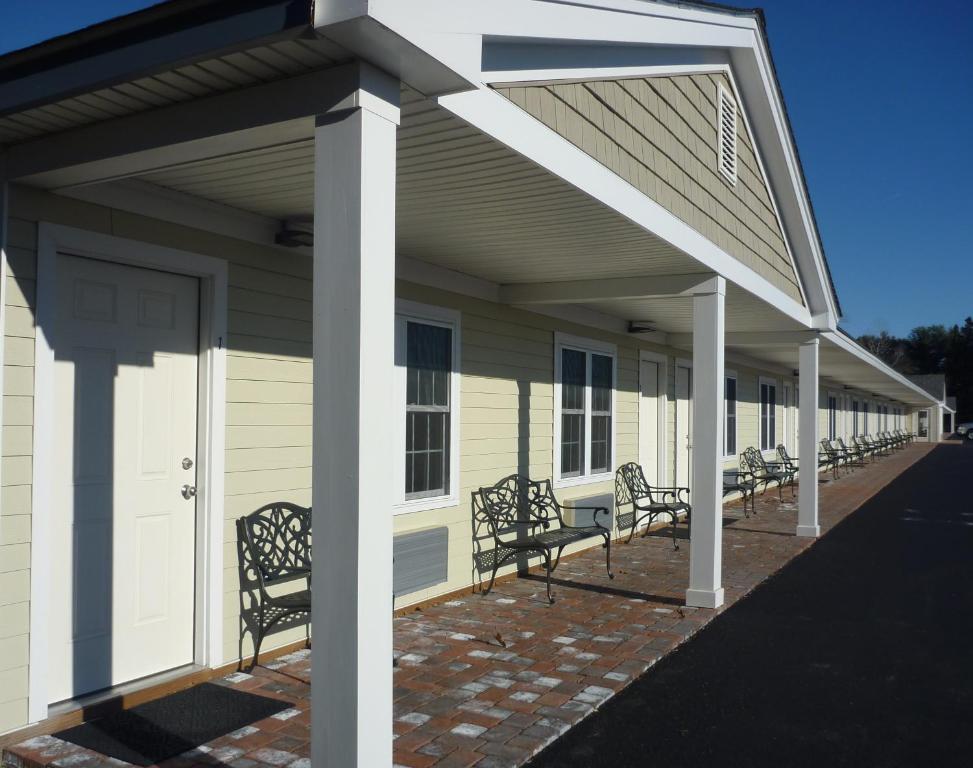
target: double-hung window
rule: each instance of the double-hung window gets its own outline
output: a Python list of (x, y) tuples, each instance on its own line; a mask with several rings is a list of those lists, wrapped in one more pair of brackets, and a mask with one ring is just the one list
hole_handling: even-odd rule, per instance
[(615, 395), (616, 355), (615, 346), (557, 334), (555, 346), (555, 460), (556, 479), (559, 485), (569, 485), (611, 477), (615, 450)]
[(777, 385), (775, 380), (760, 378), (759, 382), (760, 396), (760, 451), (769, 451), (776, 449), (776, 417)]
[(857, 437), (860, 433), (859, 426), (859, 400), (852, 400), (853, 421), (852, 426), (853, 432), (853, 436)]
[(397, 446), (398, 486), (398, 511), (439, 507), (459, 503), (456, 488), (458, 481), (459, 314), (449, 310), (399, 301), (397, 307), (395, 345), (397, 401), (402, 420)]
[(724, 457), (736, 456), (737, 420), (737, 378), (735, 374), (731, 373), (726, 375), (725, 381), (724, 434)]
[(837, 397), (834, 395), (828, 395), (828, 440), (834, 440), (837, 436)]

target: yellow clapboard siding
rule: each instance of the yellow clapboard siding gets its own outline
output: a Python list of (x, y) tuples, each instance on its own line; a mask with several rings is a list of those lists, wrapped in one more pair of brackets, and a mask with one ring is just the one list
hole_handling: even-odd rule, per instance
[(312, 382), (313, 368), (311, 359), (285, 360), (267, 356), (254, 354), (227, 354), (227, 378), (233, 380), (308, 383)]
[(277, 403), (306, 404), (310, 405), (312, 401), (312, 384), (306, 383), (263, 381), (244, 381), (231, 379), (227, 383), (227, 401), (234, 403), (261, 403), (270, 404)]
[(226, 451), (226, 472), (241, 472), (265, 469), (280, 469), (311, 466), (311, 449), (309, 445), (305, 447), (288, 447), (272, 448), (264, 447), (244, 449), (232, 449)]
[(228, 426), (227, 432), (226, 446), (228, 450), (264, 447), (284, 447), (311, 446), (312, 429), (309, 425), (277, 425), (261, 426), (248, 425)]

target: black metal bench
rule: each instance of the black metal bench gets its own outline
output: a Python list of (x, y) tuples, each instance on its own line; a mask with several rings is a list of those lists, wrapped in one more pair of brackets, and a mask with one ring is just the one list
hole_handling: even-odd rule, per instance
[[(309, 626), (311, 607), (311, 509), (285, 502), (275, 502), (236, 520), (240, 561), (241, 594), (250, 592), (256, 604), (252, 609), (242, 613), (254, 639), (253, 659), (248, 670), (252, 670), (257, 663), (260, 649), (264, 637), (283, 620), (298, 618)], [(282, 592), (277, 586), (303, 580), (307, 588), (291, 592)]]
[(789, 468), (780, 462), (770, 462), (766, 461), (760, 451), (751, 446), (744, 450), (740, 458), (741, 469), (749, 472), (757, 483), (762, 483), (764, 494), (771, 482), (776, 483), (780, 499), (782, 502), (782, 486), (789, 483), (794, 497), (794, 486), (796, 471)]
[(820, 440), (821, 456), (822, 456), (826, 467), (831, 469), (834, 479), (838, 478), (838, 471), (841, 466), (846, 465), (849, 458), (849, 454), (839, 450), (833, 446), (830, 440), (825, 438)]
[[(593, 526), (572, 526), (564, 521), (562, 508), (554, 496), (549, 480), (535, 481), (521, 475), (510, 475), (492, 486), (480, 488), (473, 496), (479, 497), (480, 507), (495, 545), (492, 561), (492, 573), (489, 585), (483, 594), (488, 594), (493, 587), (498, 569), (507, 561), (522, 553), (535, 553), (544, 557), (548, 601), (554, 603), (551, 591), (551, 575), (558, 565), (564, 548), (571, 544), (591, 538), (602, 537), (606, 551), (606, 567), (610, 578), (614, 578), (611, 568), (611, 511), (604, 507), (573, 506), (572, 510), (592, 511)], [(605, 514), (609, 527), (600, 524), (597, 519), (600, 514)]]
[(751, 472), (741, 469), (724, 469), (722, 473), (723, 477), (723, 497), (736, 493), (742, 494), (745, 517), (749, 518), (750, 514), (747, 507), (747, 499), (749, 495), (751, 508), (756, 515), (755, 500), (755, 494), (757, 482)]
[[(632, 541), (637, 525), (643, 521), (648, 520), (643, 537), (648, 534), (650, 527), (659, 516), (667, 516), (671, 523), (674, 548), (678, 550), (678, 542), (676, 536), (679, 515), (683, 513), (687, 514), (687, 523), (691, 520), (691, 506), (684, 496), (689, 494), (689, 487), (656, 487), (648, 484), (641, 466), (635, 462), (629, 462), (620, 466), (615, 475), (615, 495), (618, 529), (631, 526), (631, 531), (628, 541)], [(620, 511), (630, 506), (630, 511)]]
[(848, 446), (842, 438), (838, 437), (833, 441), (846, 456), (846, 465), (851, 467), (858, 466), (862, 467), (866, 465), (866, 453), (857, 445)]

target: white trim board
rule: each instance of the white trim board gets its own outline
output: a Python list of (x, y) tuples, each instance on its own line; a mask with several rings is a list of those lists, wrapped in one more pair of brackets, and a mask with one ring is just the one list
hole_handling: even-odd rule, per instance
[(639, 400), (638, 460), (640, 465), (644, 467), (644, 457), (641, 452), (641, 425), (644, 419), (644, 411), (645, 407), (641, 380), (642, 368), (640, 364), (644, 361), (654, 362), (659, 365), (658, 372), (660, 386), (657, 406), (658, 410), (657, 421), (657, 455), (659, 484), (666, 485), (668, 464), (667, 459), (668, 445), (667, 438), (668, 394), (668, 378), (669, 360), (668, 356), (646, 350), (639, 349), (639, 384), (638, 388)]
[(224, 260), (41, 221), (38, 227), (36, 335), (35, 344), (34, 435), (32, 494), (30, 657), (28, 692), (28, 719), (32, 724), (48, 717), (48, 688), (47, 605), (51, 586), (49, 525), (53, 447), (54, 325), (56, 289), (56, 255), (62, 253), (198, 277), (200, 281), (200, 330), (197, 477), (196, 591), (194, 664), (212, 667), (223, 663), (223, 558), (226, 380), (227, 290), (228, 267)]

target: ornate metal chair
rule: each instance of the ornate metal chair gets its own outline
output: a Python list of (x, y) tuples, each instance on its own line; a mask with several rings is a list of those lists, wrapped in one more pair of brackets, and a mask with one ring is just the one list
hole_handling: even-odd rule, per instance
[[(564, 548), (570, 544), (590, 538), (603, 537), (606, 554), (606, 566), (609, 578), (614, 578), (611, 568), (611, 512), (607, 508), (573, 506), (573, 510), (591, 510), (594, 526), (575, 526), (565, 523), (561, 506), (554, 496), (549, 480), (537, 481), (515, 474), (501, 480), (493, 486), (480, 488), (474, 495), (474, 501), (479, 497), (479, 507), (496, 546), (492, 555), (492, 573), (489, 585), (483, 594), (489, 594), (494, 584), (497, 572), (503, 563), (520, 554), (533, 552), (543, 556), (546, 569), (547, 596), (550, 603), (554, 602), (551, 590), (551, 575), (558, 565)], [(608, 522), (608, 527), (599, 523), (597, 517), (603, 513)]]
[[(615, 495), (616, 507), (619, 511), (617, 519), (619, 528), (630, 526), (631, 530), (628, 541), (632, 540), (637, 526), (644, 520), (648, 521), (643, 537), (648, 534), (649, 528), (658, 516), (667, 516), (671, 523), (674, 548), (678, 550), (678, 542), (676, 538), (676, 528), (679, 514), (684, 512), (687, 516), (687, 523), (691, 520), (691, 506), (683, 496), (689, 494), (689, 487), (656, 487), (648, 485), (642, 467), (637, 463), (632, 462), (621, 465), (615, 474)], [(625, 507), (631, 507), (630, 512), (620, 512)]]
[[(308, 625), (310, 620), (311, 602), (311, 509), (284, 502), (275, 502), (236, 520), (240, 561), (241, 601), (243, 593), (250, 593), (257, 604), (243, 615), (254, 639), (253, 659), (248, 671), (257, 664), (262, 641), (272, 628), (284, 620), (298, 618)], [(305, 581), (306, 588), (296, 591), (283, 593), (275, 587), (297, 581)]]
[(740, 467), (750, 473), (757, 483), (762, 483), (764, 494), (772, 481), (777, 484), (780, 501), (782, 501), (782, 488), (785, 483), (790, 485), (794, 497), (794, 486), (796, 471), (790, 469), (780, 462), (767, 462), (757, 448), (751, 446), (744, 450), (740, 458)]

